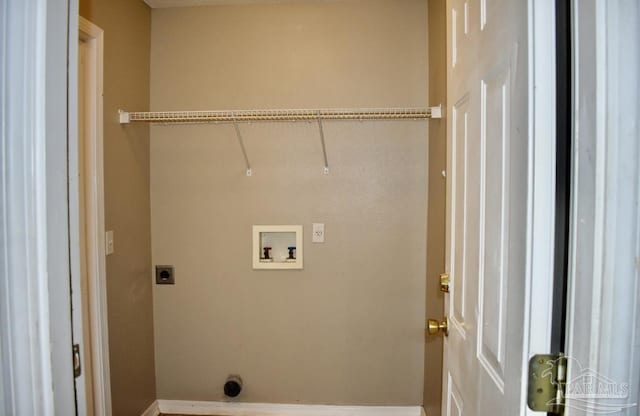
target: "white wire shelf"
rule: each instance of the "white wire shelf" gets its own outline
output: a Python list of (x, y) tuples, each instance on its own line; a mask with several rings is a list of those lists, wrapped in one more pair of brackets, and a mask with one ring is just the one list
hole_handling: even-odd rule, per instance
[(328, 120), (421, 120), (435, 118), (441, 118), (441, 106), (436, 107), (418, 108), (349, 109), (289, 109), (267, 110), (233, 110), (211, 111), (176, 111), (154, 112), (127, 112), (120, 109), (120, 123), (124, 124), (128, 123), (143, 122), (158, 124), (224, 123), (272, 121), (305, 121)]
[(436, 107), (418, 108), (340, 109), (304, 109), (252, 110), (193, 111), (137, 112), (127, 112), (119, 109), (119, 119), (121, 124), (136, 123), (148, 123), (164, 125), (171, 124), (231, 123), (234, 125), (237, 139), (243, 155), (246, 167), (246, 175), (251, 177), (253, 172), (238, 123), (261, 122), (293, 122), (300, 121), (317, 122), (323, 155), (324, 165), (323, 174), (329, 174), (329, 167), (323, 127), (323, 120), (350, 120), (363, 121), (386, 120), (415, 120), (438, 119), (442, 118), (442, 109), (440, 105)]

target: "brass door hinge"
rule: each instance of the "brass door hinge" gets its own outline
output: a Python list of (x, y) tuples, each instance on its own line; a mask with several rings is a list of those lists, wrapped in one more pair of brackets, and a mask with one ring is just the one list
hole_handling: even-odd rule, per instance
[(80, 349), (79, 344), (74, 344), (72, 348), (73, 356), (73, 366), (74, 378), (78, 378), (81, 374), (82, 373), (81, 366), (81, 360)]
[(546, 354), (534, 355), (529, 361), (529, 367), (527, 404), (530, 409), (534, 411), (545, 412), (557, 415), (564, 415), (567, 374), (567, 360), (563, 353), (557, 354)]

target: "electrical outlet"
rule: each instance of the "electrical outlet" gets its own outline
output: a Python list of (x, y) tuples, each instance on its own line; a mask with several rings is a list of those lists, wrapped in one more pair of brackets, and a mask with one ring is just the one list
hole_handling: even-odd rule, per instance
[(175, 284), (175, 276), (174, 267), (170, 265), (156, 265), (156, 284)]
[(324, 243), (325, 239), (325, 224), (323, 223), (313, 223), (312, 230), (312, 242), (315, 243)]

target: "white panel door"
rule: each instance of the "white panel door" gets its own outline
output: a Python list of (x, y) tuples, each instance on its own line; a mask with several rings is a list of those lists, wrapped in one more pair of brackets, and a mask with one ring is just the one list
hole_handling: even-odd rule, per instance
[(450, 291), (445, 300), (445, 313), (449, 318), (449, 335), (445, 340), (443, 383), (443, 415), (515, 415), (521, 412), (525, 404), (521, 400), (526, 278), (528, 169), (527, 42), (527, 2), (508, 0), (447, 0), (448, 113), (447, 212), (447, 267), (451, 282)]

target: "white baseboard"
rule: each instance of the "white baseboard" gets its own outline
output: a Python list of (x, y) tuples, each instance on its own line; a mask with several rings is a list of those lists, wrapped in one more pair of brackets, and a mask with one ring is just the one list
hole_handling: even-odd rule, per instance
[(158, 401), (156, 400), (143, 412), (141, 416), (156, 416), (160, 415), (160, 410)]
[[(249, 416), (420, 416), (425, 414), (422, 406), (348, 406), (280, 404), (252, 403), (222, 402), (188, 401), (166, 400), (157, 400), (157, 406), (161, 413), (171, 413), (189, 415)], [(157, 413), (146, 413), (142, 416), (157, 416)]]
[(427, 416), (424, 407), (419, 408), (421, 409), (421, 416)]

